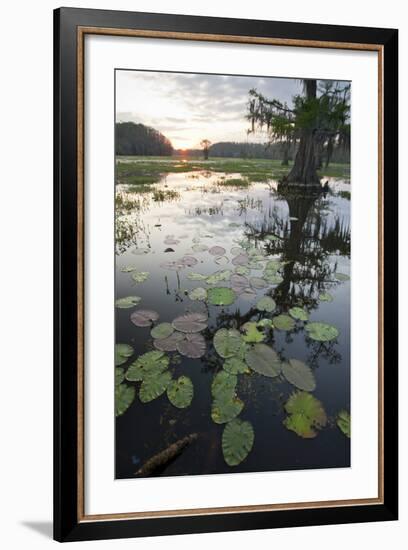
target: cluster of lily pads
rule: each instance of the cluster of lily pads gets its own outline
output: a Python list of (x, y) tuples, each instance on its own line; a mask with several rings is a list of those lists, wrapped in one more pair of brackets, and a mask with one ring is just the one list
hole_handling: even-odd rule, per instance
[[(186, 292), (190, 300), (207, 303), (207, 312), (187, 312), (169, 322), (158, 322), (159, 314), (151, 309), (134, 309), (129, 318), (136, 327), (149, 327), (155, 349), (139, 356), (126, 368), (122, 367), (133, 355), (134, 349), (126, 344), (117, 344), (115, 351), (116, 377), (116, 415), (122, 415), (136, 398), (136, 386), (128, 383), (140, 382), (138, 397), (142, 403), (147, 403), (166, 393), (171, 404), (179, 408), (189, 407), (195, 393), (191, 379), (183, 375), (174, 380), (169, 368), (170, 359), (167, 353), (176, 352), (188, 358), (199, 359), (207, 353), (206, 341), (202, 333), (208, 326), (208, 305), (228, 307), (239, 298), (254, 300), (256, 309), (264, 318), (246, 322), (239, 328), (221, 328), (214, 335), (212, 344), (222, 363), (222, 369), (215, 374), (211, 387), (211, 418), (214, 423), (224, 425), (221, 442), (224, 459), (229, 466), (236, 466), (246, 459), (253, 447), (255, 436), (252, 423), (238, 418), (244, 408), (244, 403), (237, 394), (238, 376), (257, 375), (285, 380), (295, 388), (283, 407), (287, 415), (283, 422), (285, 427), (303, 438), (314, 438), (328, 421), (323, 404), (311, 394), (317, 388), (314, 373), (308, 365), (295, 357), (284, 361), (267, 342), (271, 330), (290, 331), (302, 325), (309, 338), (319, 342), (329, 342), (337, 339), (339, 332), (335, 326), (322, 322), (309, 321), (309, 313), (305, 307), (295, 306), (284, 312), (275, 313), (278, 307), (272, 297), (265, 295), (256, 300), (258, 291), (283, 282), (282, 272), (285, 263), (276, 258), (267, 258), (264, 250), (241, 241), (231, 249), (232, 259), (229, 259), (225, 248), (221, 246), (208, 246), (196, 238), (191, 250), (181, 258), (160, 264), (163, 269), (177, 271), (194, 267), (199, 263), (194, 254), (208, 253), (217, 265), (231, 264), (230, 269), (217, 270), (209, 276), (189, 270), (185, 278), (203, 284)], [(350, 414), (341, 410), (336, 419), (336, 424), (346, 436), (350, 438)], [(142, 299), (137, 296), (127, 296), (116, 301), (115, 306), (121, 309), (136, 308)], [(133, 281), (138, 284), (145, 282), (150, 274), (127, 265), (121, 271), (130, 273)], [(163, 242), (167, 245), (177, 245), (180, 241), (170, 234)], [(330, 302), (334, 297), (323, 291), (319, 296), (320, 302)], [(335, 273), (336, 281), (348, 280), (347, 275)], [(251, 270), (262, 271), (262, 276), (251, 276)]]

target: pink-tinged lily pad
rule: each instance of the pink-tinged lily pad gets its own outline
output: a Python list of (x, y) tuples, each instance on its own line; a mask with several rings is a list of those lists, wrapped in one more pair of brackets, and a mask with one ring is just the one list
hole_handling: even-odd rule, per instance
[(230, 277), (231, 287), (239, 296), (249, 285), (249, 281), (247, 277), (243, 275), (240, 275), (236, 273), (235, 273)]
[(207, 328), (208, 322), (208, 318), (206, 314), (197, 312), (185, 314), (174, 319), (172, 323), (174, 328), (179, 331), (185, 333), (196, 333), (201, 331)]
[(160, 263), (160, 267), (163, 269), (171, 270), (173, 271), (177, 271), (185, 268), (187, 266), (180, 260), (175, 260), (177, 261), (172, 261)]
[(190, 358), (199, 358), (205, 355), (206, 349), (206, 343), (204, 337), (198, 333), (192, 334), (187, 334), (185, 339), (181, 340), (177, 345), (177, 350), (180, 354)]
[(155, 348), (160, 351), (167, 352), (176, 351), (178, 343), (187, 337), (183, 333), (175, 331), (169, 337), (162, 339), (156, 339), (152, 342)]
[(133, 324), (139, 327), (150, 327), (153, 321), (157, 321), (159, 318), (159, 314), (152, 310), (136, 310), (131, 314), (130, 318)]
[(249, 258), (247, 254), (243, 253), (242, 253), (240, 254), (239, 254), (232, 259), (232, 264), (236, 266), (241, 265), (247, 265), (249, 262)]
[(257, 277), (252, 277), (251, 279), (250, 277), (250, 282), (251, 286), (255, 289), (263, 289), (267, 287), (267, 284), (264, 279)]
[(179, 244), (180, 241), (174, 238), (174, 235), (167, 235), (164, 241), (164, 244), (169, 245), (174, 245)]
[(191, 267), (195, 266), (198, 262), (198, 260), (192, 256), (189, 256), (187, 255), (182, 258), (181, 258), (180, 262), (186, 267)]
[(248, 287), (239, 295), (240, 298), (246, 300), (252, 300), (256, 297), (256, 293), (252, 288)]
[(225, 265), (229, 263), (229, 260), (227, 256), (218, 256), (220, 257), (216, 257), (215, 260), (214, 260), (217, 265)]
[(219, 257), (225, 255), (226, 251), (226, 249), (220, 246), (212, 246), (208, 251), (211, 255)]

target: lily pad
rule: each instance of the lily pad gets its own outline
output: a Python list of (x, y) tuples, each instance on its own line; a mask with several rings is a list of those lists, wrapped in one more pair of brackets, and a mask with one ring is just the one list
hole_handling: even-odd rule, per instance
[(136, 296), (127, 296), (129, 297), (124, 297), (116, 300), (115, 302), (115, 306), (120, 309), (128, 309), (134, 307), (140, 303), (141, 299), (140, 297)]
[(201, 273), (189, 272), (187, 276), (188, 279), (194, 281), (202, 281), (207, 279), (207, 276), (205, 275), (199, 274)]
[(247, 265), (249, 262), (249, 257), (248, 255), (244, 253), (240, 253), (232, 259), (232, 264), (236, 266), (241, 265)]
[(152, 322), (159, 320), (159, 314), (152, 310), (136, 310), (131, 314), (130, 318), (133, 324), (139, 327), (147, 327), (151, 326)]
[(299, 391), (292, 394), (289, 398), (284, 407), (289, 416), (283, 422), (286, 428), (294, 432), (299, 436), (305, 438), (313, 438), (317, 436), (317, 430), (323, 428), (327, 423), (327, 417), (321, 402), (315, 398), (312, 394), (303, 391)]
[(181, 376), (176, 380), (172, 380), (169, 384), (167, 388), (167, 395), (170, 402), (176, 407), (182, 409), (188, 407), (191, 403), (193, 398), (194, 390), (193, 384), (190, 378), (185, 376)]
[(216, 287), (208, 289), (208, 302), (213, 305), (227, 306), (232, 304), (236, 300), (236, 295), (234, 291), (229, 288), (223, 287)]
[(214, 260), (217, 265), (225, 265), (229, 263), (229, 260), (227, 256), (218, 256), (217, 258), (216, 256)]
[(256, 306), (259, 311), (273, 312), (276, 308), (276, 303), (272, 298), (268, 296), (265, 296), (258, 300)]
[(264, 318), (257, 322), (258, 327), (266, 328), (273, 328), (273, 322), (272, 320), (268, 318)]
[(269, 283), (273, 285), (282, 283), (284, 279), (283, 278), (279, 273), (269, 272), (269, 271), (263, 273), (263, 278)]
[(257, 322), (247, 322), (240, 328), (245, 332), (241, 339), (245, 342), (250, 343), (254, 343), (261, 342), (265, 339), (265, 335), (258, 325)]
[(161, 323), (154, 327), (151, 331), (151, 336), (156, 339), (164, 339), (169, 337), (174, 331), (174, 327), (169, 323), (165, 322), (166, 323)]
[(247, 277), (243, 275), (240, 275), (236, 273), (235, 273), (230, 276), (231, 287), (234, 292), (239, 295), (245, 291), (249, 286), (249, 281)]
[(239, 419), (232, 419), (225, 427), (222, 436), (222, 449), (225, 462), (230, 466), (235, 466), (243, 462), (251, 451), (253, 447), (255, 437), (253, 428), (251, 423), (247, 421), (243, 421)]
[(341, 410), (338, 414), (337, 416), (336, 423), (339, 428), (346, 437), (350, 438), (351, 436), (351, 421), (350, 414), (345, 410)]
[(297, 320), (303, 321), (307, 321), (309, 319), (309, 315), (307, 311), (305, 309), (296, 306), (289, 309), (289, 312), (290, 316)]
[(228, 373), (233, 374), (240, 374), (249, 373), (250, 371), (248, 367), (244, 361), (238, 357), (231, 357), (225, 361), (223, 367)]
[(287, 363), (283, 363), (282, 368), (282, 372), (288, 382), (293, 385), (299, 389), (306, 391), (315, 391), (316, 385), (315, 378), (313, 372), (306, 364), (299, 360), (295, 359), (290, 359)]
[(144, 378), (139, 391), (139, 397), (142, 403), (146, 403), (151, 401), (157, 398), (163, 394), (167, 389), (171, 381), (171, 374), (169, 371), (165, 371), (157, 374), (152, 374)]
[(150, 274), (148, 273), (150, 272), (142, 272), (134, 271), (131, 276), (133, 280), (137, 283), (141, 283), (147, 280)]
[(205, 301), (207, 298), (207, 292), (206, 288), (198, 287), (188, 292), (188, 295), (191, 300), (196, 301)]
[(273, 323), (275, 328), (282, 331), (289, 331), (294, 329), (295, 325), (295, 323), (293, 319), (288, 315), (285, 314), (281, 314), (273, 318)]
[(248, 276), (250, 274), (251, 270), (250, 268), (244, 265), (237, 265), (235, 269), (235, 273), (242, 275)]
[(217, 331), (214, 336), (213, 340), (213, 344), (216, 351), (220, 357), (227, 359), (237, 355), (241, 348), (242, 342), (240, 333), (234, 329), (230, 329), (222, 328)]
[(125, 413), (134, 400), (135, 398), (135, 389), (133, 386), (129, 386), (125, 384), (118, 384), (115, 388), (115, 412), (116, 416), (120, 416)]
[(134, 266), (130, 265), (126, 266), (124, 266), (119, 270), (124, 273), (129, 273), (134, 271), (138, 269)]
[(174, 319), (172, 323), (173, 327), (177, 330), (184, 333), (195, 333), (200, 332), (206, 328), (208, 324), (208, 318), (206, 314), (197, 312), (185, 314)]
[(115, 345), (115, 366), (118, 366), (123, 364), (127, 361), (129, 357), (131, 357), (134, 352), (134, 351), (133, 347), (127, 344), (122, 344), (120, 343)]
[(180, 354), (190, 358), (200, 358), (205, 354), (206, 350), (206, 343), (204, 338), (201, 334), (197, 333), (187, 334), (185, 339), (182, 340), (177, 343), (177, 350)]
[(324, 302), (331, 302), (333, 301), (333, 297), (330, 293), (324, 292), (319, 295), (319, 301)]
[(245, 359), (248, 366), (254, 371), (262, 375), (269, 377), (275, 377), (279, 375), (282, 368), (282, 364), (276, 352), (269, 346), (259, 342), (246, 352)]
[(147, 352), (137, 358), (129, 367), (125, 375), (126, 379), (129, 381), (142, 381), (146, 376), (159, 374), (168, 368), (169, 358), (161, 351), (153, 351)]
[(230, 279), (231, 275), (231, 271), (229, 270), (220, 270), (211, 275), (206, 277), (206, 283), (209, 285), (213, 285), (221, 283), (219, 282), (227, 281)]
[(177, 351), (177, 344), (186, 337), (185, 334), (177, 331), (175, 331), (168, 337), (163, 339), (153, 340), (153, 344), (156, 349), (164, 352)]
[(115, 386), (116, 386), (122, 383), (125, 377), (125, 373), (124, 368), (120, 367), (116, 367), (115, 370)]
[(252, 288), (248, 287), (239, 295), (240, 298), (246, 300), (251, 300), (255, 299), (256, 295), (256, 293)]
[(337, 280), (342, 282), (347, 281), (351, 278), (346, 274), (338, 272), (337, 271), (334, 275)]
[(213, 246), (207, 251), (212, 255), (218, 257), (225, 255), (226, 251), (226, 249), (220, 246)]
[[(259, 277), (251, 277), (249, 281), (251, 286), (255, 289), (263, 289), (267, 287), (268, 286), (264, 279)], [(253, 268), (256, 269), (258, 268)]]
[(180, 261), (185, 267), (191, 267), (195, 266), (198, 262), (198, 261), (195, 257), (187, 255), (183, 257), (182, 257)]
[(240, 414), (244, 408), (244, 404), (240, 398), (234, 395), (235, 396), (223, 396), (218, 398), (213, 401), (211, 409), (211, 417), (214, 423), (221, 424), (229, 422)]
[(237, 383), (237, 376), (228, 372), (224, 370), (221, 370), (214, 376), (211, 387), (211, 393), (214, 400), (221, 399), (225, 399), (228, 397), (232, 398), (235, 394), (236, 387)]
[(309, 337), (314, 340), (324, 342), (330, 341), (336, 339), (339, 335), (338, 329), (334, 326), (329, 324), (318, 322), (311, 322), (306, 325), (305, 329), (308, 333)]
[(203, 244), (195, 244), (192, 246), (192, 250), (197, 253), (206, 251), (208, 250), (208, 246)]

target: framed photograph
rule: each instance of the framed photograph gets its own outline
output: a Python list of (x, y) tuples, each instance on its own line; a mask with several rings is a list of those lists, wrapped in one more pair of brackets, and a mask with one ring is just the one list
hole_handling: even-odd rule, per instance
[(397, 520), (397, 30), (63, 8), (55, 11), (55, 374), (55, 540), (65, 541), (388, 520)]

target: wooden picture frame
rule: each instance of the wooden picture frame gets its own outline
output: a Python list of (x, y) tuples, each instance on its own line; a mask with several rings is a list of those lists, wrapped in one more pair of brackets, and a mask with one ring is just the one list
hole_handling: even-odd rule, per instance
[[(397, 353), (397, 235), (398, 67), (398, 31), (393, 29), (354, 27), (112, 11), (60, 8), (54, 12), (54, 237), (55, 266), (54, 398), (54, 538), (59, 541), (67, 541), (272, 528), (281, 527), (393, 520), (397, 519), (398, 497), (397, 397), (398, 393)], [(90, 34), (147, 37), (157, 39), (191, 40), (299, 47), (373, 51), (377, 53), (379, 73), (378, 87), (379, 113), (378, 157), (379, 221), (378, 235), (379, 267), (378, 306), (379, 310), (378, 395), (379, 416), (378, 427), (378, 497), (365, 499), (248, 506), (238, 502), (232, 507), (94, 516), (86, 515), (84, 501), (84, 386), (84, 113), (84, 37)]]

